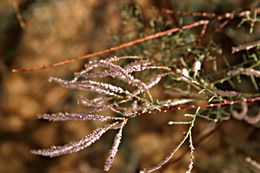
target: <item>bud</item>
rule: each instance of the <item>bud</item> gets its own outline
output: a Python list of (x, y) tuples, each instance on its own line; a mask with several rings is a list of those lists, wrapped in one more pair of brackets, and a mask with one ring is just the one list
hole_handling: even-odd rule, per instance
[(189, 73), (187, 69), (185, 68), (183, 68), (181, 72), (183, 76), (187, 77), (188, 78), (189, 77)]
[(193, 67), (193, 71), (196, 73), (201, 70), (201, 62), (198, 60), (194, 62)]

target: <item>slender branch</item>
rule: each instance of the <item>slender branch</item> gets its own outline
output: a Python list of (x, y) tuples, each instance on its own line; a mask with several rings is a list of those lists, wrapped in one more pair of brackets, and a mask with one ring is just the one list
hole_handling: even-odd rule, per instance
[[(194, 148), (196, 148), (203, 142), (215, 133), (221, 126), (220, 125), (222, 124), (218, 123), (213, 129), (211, 129), (205, 133), (200, 136), (202, 137), (200, 137), (194, 142), (193, 143)], [(169, 161), (165, 166), (161, 168), (160, 172), (162, 172), (168, 168), (168, 167), (174, 163), (176, 163), (180, 161), (190, 150), (190, 148), (186, 148), (178, 157), (174, 159)]]
[(222, 15), (217, 15), (216, 13), (200, 12), (183, 12), (166, 9), (164, 9), (160, 10), (164, 13), (169, 14), (174, 14), (182, 16), (188, 16), (201, 17), (205, 17), (210, 19), (214, 18), (213, 19), (221, 20), (224, 19), (228, 19), (236, 17), (243, 17), (249, 15), (253, 13), (260, 13), (260, 7), (259, 7), (255, 9), (252, 9), (240, 12), (232, 12), (226, 13)]
[(232, 105), (238, 103), (247, 103), (251, 102), (260, 101), (260, 97), (253, 97), (255, 98), (250, 98), (246, 99), (246, 98), (238, 100), (227, 101), (225, 100), (222, 102), (213, 103), (204, 105), (193, 105), (175, 106), (163, 108), (151, 110), (145, 111), (137, 112), (130, 117), (134, 117), (139, 116), (141, 115), (146, 114), (151, 114), (159, 112), (166, 112), (176, 110), (180, 110), (197, 109), (201, 109), (213, 107), (219, 107), (227, 105)]
[(43, 65), (44, 66), (33, 68), (28, 68), (12, 69), (12, 72), (18, 72), (39, 71), (44, 69), (56, 67), (71, 63), (81, 60), (89, 58), (95, 56), (111, 52), (130, 46), (149, 40), (164, 36), (170, 34), (177, 32), (181, 30), (184, 30), (199, 26), (208, 24), (209, 21), (207, 20), (202, 20), (180, 27), (174, 28), (164, 31), (149, 35), (142, 38), (137, 39), (132, 41), (121, 44), (117, 46), (106, 49), (96, 52), (73, 58), (61, 61), (56, 63)]
[(21, 26), (22, 29), (25, 29), (26, 27), (26, 23), (22, 15), (21, 16), (20, 6), (19, 8), (20, 4), (20, 1), (12, 0), (10, 1), (15, 11), (16, 15), (18, 21), (20, 26)]
[(260, 47), (260, 40), (258, 40), (256, 41), (240, 45), (236, 47), (232, 47), (232, 54), (233, 54), (240, 51), (244, 50), (248, 50), (253, 48), (256, 47)]

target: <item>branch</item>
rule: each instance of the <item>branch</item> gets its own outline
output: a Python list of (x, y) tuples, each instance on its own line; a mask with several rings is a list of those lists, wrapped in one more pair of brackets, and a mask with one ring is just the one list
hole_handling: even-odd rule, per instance
[(28, 68), (12, 69), (12, 72), (23, 72), (34, 71), (38, 71), (49, 68), (58, 67), (63, 65), (68, 64), (81, 60), (89, 58), (95, 56), (111, 52), (130, 46), (149, 40), (164, 36), (170, 34), (177, 32), (181, 30), (185, 30), (188, 29), (202, 25), (207, 25), (209, 21), (207, 20), (202, 20), (180, 27), (174, 28), (164, 31), (149, 35), (142, 38), (137, 39), (129, 42), (123, 43), (123, 44), (96, 52), (73, 58), (61, 61), (56, 63), (43, 65), (44, 66), (33, 68)]
[(240, 45), (236, 47), (232, 47), (232, 54), (233, 54), (242, 50), (247, 50), (251, 49), (255, 47), (260, 47), (260, 40), (258, 40), (256, 41)]
[(204, 17), (210, 19), (215, 19), (219, 20), (226, 19), (233, 19), (235, 17), (242, 17), (247, 16), (253, 13), (260, 13), (260, 9), (259, 7), (255, 9), (252, 9), (240, 12), (232, 12), (226, 13), (222, 15), (217, 15), (216, 13), (200, 12), (187, 12), (177, 11), (166, 9), (162, 9), (161, 11), (166, 14), (175, 14), (181, 16), (187, 16), (200, 17)]

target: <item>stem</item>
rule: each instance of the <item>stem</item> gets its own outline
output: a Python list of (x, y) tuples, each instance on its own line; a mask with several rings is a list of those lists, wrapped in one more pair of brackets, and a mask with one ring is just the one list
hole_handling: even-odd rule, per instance
[(67, 64), (75, 62), (81, 60), (89, 58), (95, 56), (111, 52), (130, 46), (149, 40), (153, 39), (177, 32), (181, 30), (185, 30), (188, 29), (202, 25), (207, 25), (209, 21), (207, 20), (201, 20), (187, 25), (181, 26), (183, 27), (174, 28), (164, 31), (149, 35), (142, 38), (137, 39), (129, 42), (123, 43), (123, 44), (96, 52), (73, 58), (61, 61), (56, 63), (43, 65), (44, 66), (33, 68), (28, 68), (12, 69), (12, 72), (19, 72), (38, 71), (49, 68), (58, 67)]

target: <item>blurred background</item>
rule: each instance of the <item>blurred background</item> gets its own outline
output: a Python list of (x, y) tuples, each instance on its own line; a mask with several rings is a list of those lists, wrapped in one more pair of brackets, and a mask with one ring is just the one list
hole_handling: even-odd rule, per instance
[[(70, 79), (75, 71), (79, 71), (87, 60), (81, 61), (55, 68), (34, 72), (27, 72), (11, 73), (12, 68), (24, 68), (37, 67), (108, 48), (118, 44), (121, 36), (133, 27), (131, 23), (125, 24), (122, 18), (127, 7), (136, 4), (143, 12), (145, 20), (156, 18), (157, 10), (165, 8), (181, 11), (203, 11), (220, 13), (244, 10), (259, 7), (259, 0), (228, 0), (224, 2), (215, 0), (197, 0), (171, 1), (143, 0), (129, 1), (109, 0), (105, 1), (91, 0), (0, 0), (0, 118), (0, 173), (7, 173), (96, 173), (103, 172), (103, 165), (113, 141), (114, 132), (110, 132), (106, 134), (96, 143), (90, 147), (79, 152), (56, 158), (48, 158), (32, 155), (29, 150), (37, 148), (44, 148), (54, 145), (60, 145), (80, 138), (88, 134), (101, 124), (94, 122), (49, 122), (37, 119), (36, 115), (40, 113), (63, 112), (77, 112), (83, 109), (76, 101), (82, 93), (65, 89), (53, 83), (48, 83), (48, 79), (51, 75)], [(207, 173), (245, 173), (256, 172), (245, 163), (245, 157), (251, 157), (260, 162), (260, 140), (259, 129), (240, 121), (232, 119), (224, 124), (209, 138), (196, 148), (194, 172)], [(185, 127), (179, 126), (174, 127), (166, 125), (169, 119), (151, 116), (142, 118), (137, 118), (127, 127), (117, 156), (110, 172), (121, 172), (132, 173), (158, 162), (178, 144), (178, 140), (182, 137)], [(186, 172), (190, 159), (187, 155), (177, 163), (166, 168), (163, 172)], [(196, 133), (200, 134), (208, 128), (208, 123), (201, 120), (196, 125)], [(224, 36), (220, 39), (225, 47), (233, 38), (235, 43), (238, 36), (230, 34), (228, 38)], [(115, 55), (125, 55), (123, 50), (100, 56), (109, 57)], [(156, 93), (161, 93), (160, 87)], [(130, 53), (135, 56), (135, 51)], [(183, 114), (183, 110), (178, 113)]]

